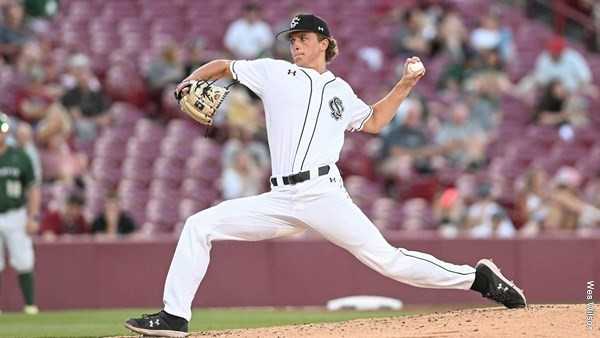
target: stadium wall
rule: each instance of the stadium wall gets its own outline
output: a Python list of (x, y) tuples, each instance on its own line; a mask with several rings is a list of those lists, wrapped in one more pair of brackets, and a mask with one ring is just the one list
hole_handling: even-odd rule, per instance
[[(328, 299), (351, 295), (365, 294), (396, 297), (408, 304), (421, 304), (488, 303), (474, 293), (461, 291), (420, 289), (401, 284), (380, 275), (364, 266), (345, 251), (323, 240), (295, 240), (291, 239), (252, 243), (228, 242), (215, 243), (212, 252), (212, 263), (195, 300), (195, 306), (225, 307), (232, 306), (280, 306), (323, 305)], [(53, 243), (36, 242), (36, 288), (38, 304), (42, 310), (84, 308), (160, 307), (164, 280), (176, 242), (173, 238), (150, 240), (95, 241), (91, 239), (77, 240), (68, 239)], [(424, 251), (451, 262), (474, 264), (478, 258), (492, 257), (506, 275), (513, 277), (525, 290), (530, 303), (560, 302), (581, 303), (585, 301), (584, 295), (586, 282), (590, 280), (600, 281), (600, 239), (551, 238), (504, 240), (490, 240), (422, 238), (408, 238), (404, 236), (387, 236), (393, 244), (412, 250)], [(3, 311), (20, 310), (23, 304), (14, 271), (9, 269), (2, 277), (0, 307)]]

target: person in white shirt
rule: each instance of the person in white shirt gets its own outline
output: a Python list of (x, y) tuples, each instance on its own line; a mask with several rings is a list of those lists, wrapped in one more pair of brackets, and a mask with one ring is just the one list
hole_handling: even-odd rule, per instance
[(260, 56), (271, 48), (274, 41), (274, 37), (269, 25), (260, 18), (260, 8), (257, 4), (249, 3), (244, 8), (244, 13), (243, 17), (231, 23), (226, 33), (224, 41), (225, 46), (235, 58), (242, 59), (253, 59)]
[(537, 84), (543, 86), (548, 84), (555, 79), (559, 80), (570, 93), (577, 93), (583, 90), (592, 83), (592, 74), (589, 66), (582, 55), (574, 49), (567, 47), (565, 38), (560, 37), (554, 37), (547, 42), (546, 50), (539, 55), (536, 61), (534, 75)]
[(262, 191), (263, 182), (261, 169), (255, 159), (244, 149), (242, 148), (237, 150), (233, 156), (233, 160), (230, 166), (225, 167), (221, 179), (221, 183), (224, 199), (230, 199), (255, 195)]
[(488, 219), (472, 228), (469, 233), (471, 237), (476, 238), (503, 238), (501, 239), (511, 238), (516, 235), (516, 231), (514, 225), (502, 209), (498, 206), (497, 210)]
[[(418, 287), (473, 290), (510, 308), (526, 307), (526, 301), (522, 291), (506, 278), (490, 260), (480, 260), (476, 267), (447, 263), (428, 254), (395, 247), (389, 244), (376, 227), (349, 197), (336, 164), (344, 141), (345, 131), (359, 131), (377, 134), (391, 121), (401, 103), (426, 72), (419, 58), (411, 57), (405, 63), (402, 77), (389, 93), (372, 106), (367, 105), (353, 91), (348, 83), (326, 69), (337, 53), (336, 43), (323, 19), (311, 14), (301, 14), (292, 18), (289, 29), (278, 34), (289, 41), (293, 63), (275, 59), (241, 60), (214, 60), (197, 69), (185, 80), (212, 79), (231, 77), (246, 86), (263, 100), (272, 169), (271, 191), (259, 195), (225, 201), (193, 215), (186, 220), (165, 282), (163, 310), (157, 313), (127, 320), (125, 326), (133, 331), (149, 336), (183, 337), (187, 335), (188, 322), (191, 318), (191, 306), (196, 292), (207, 271), (212, 241), (223, 240), (256, 241), (292, 235), (310, 229), (319, 233), (326, 239), (348, 251), (368, 267), (394, 280)], [(183, 90), (183, 82), (177, 90)]]

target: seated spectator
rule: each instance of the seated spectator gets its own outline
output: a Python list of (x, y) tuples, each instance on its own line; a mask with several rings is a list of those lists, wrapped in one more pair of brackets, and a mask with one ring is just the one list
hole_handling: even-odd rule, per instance
[(516, 235), (516, 231), (514, 225), (510, 219), (507, 215), (503, 210), (499, 210), (492, 215), (490, 220), (477, 225), (470, 229), (469, 234), (471, 237), (478, 238), (511, 238)]
[(567, 125), (578, 126), (585, 124), (587, 120), (584, 102), (570, 94), (560, 81), (556, 80), (549, 83), (545, 89), (537, 104), (534, 117), (537, 123), (544, 125), (561, 126)]
[(402, 174), (402, 168), (410, 169), (420, 173), (431, 173), (433, 170), (432, 157), (443, 152), (443, 148), (436, 145), (432, 145), (425, 129), (422, 117), (423, 106), (417, 99), (409, 99), (402, 105), (401, 114), (404, 118), (401, 124), (393, 127), (385, 131), (382, 135), (383, 143), (381, 151), (381, 169), (384, 175), (389, 177), (398, 176), (405, 176), (409, 175), (408, 173)]
[(89, 226), (83, 215), (83, 208), (84, 202), (83, 198), (76, 194), (72, 194), (68, 198), (64, 207), (58, 210), (48, 212), (43, 218), (40, 227), (42, 236), (51, 239), (57, 236), (68, 234), (81, 234), (89, 232)]
[(477, 200), (468, 208), (466, 220), (466, 230), (472, 236), (477, 238), (496, 237), (505, 238), (514, 236), (516, 232), (514, 226), (503, 209), (495, 200), (492, 193), (492, 185), (489, 183), (484, 183), (479, 186), (477, 193)]
[(518, 194), (516, 208), (524, 217), (525, 224), (520, 231), (523, 235), (536, 234), (544, 222), (548, 214), (547, 197), (547, 187), (548, 181), (546, 172), (543, 169), (529, 169), (525, 174), (523, 182)]
[(558, 80), (570, 94), (595, 94), (596, 90), (592, 83), (592, 74), (589, 66), (584, 58), (580, 53), (573, 49), (568, 47), (565, 39), (559, 36), (555, 36), (547, 42), (546, 49), (537, 58), (534, 71), (528, 76), (521, 80), (519, 87), (519, 93), (523, 96), (528, 96), (537, 86), (544, 87), (554, 80)]
[(442, 191), (435, 199), (433, 205), (433, 214), (435, 222), (439, 225), (441, 233), (448, 230), (447, 228), (457, 229), (460, 225), (464, 223), (465, 205), (464, 201), (458, 189), (454, 187), (449, 187)]
[(159, 94), (165, 86), (178, 82), (184, 78), (184, 66), (182, 62), (180, 50), (175, 43), (170, 43), (163, 47), (163, 48), (158, 56), (151, 62), (146, 75), (151, 91)]
[(430, 54), (432, 50), (432, 42), (436, 35), (435, 29), (428, 29), (426, 18), (420, 8), (411, 8), (404, 13), (401, 25), (396, 33), (393, 34), (392, 47), (394, 54), (405, 54), (426, 56)]
[(235, 152), (232, 165), (224, 168), (222, 179), (222, 185), (223, 197), (226, 199), (230, 199), (256, 195), (261, 192), (264, 185), (264, 176), (259, 167), (258, 164), (245, 150), (242, 149)]
[(41, 120), (45, 118), (50, 106), (58, 98), (62, 91), (56, 89), (57, 87), (46, 82), (46, 76), (44, 67), (40, 63), (29, 64), (25, 74), (27, 83), (16, 93), (17, 114), (20, 119), (35, 126)]
[(254, 59), (260, 57), (264, 57), (269, 52), (274, 40), (274, 36), (268, 23), (262, 20), (261, 15), (261, 9), (259, 5), (254, 3), (249, 3), (243, 7), (243, 17), (231, 23), (227, 30), (224, 40), (224, 45), (231, 54), (234, 59)]
[(447, 157), (451, 165), (457, 166), (465, 168), (472, 166), (479, 167), (485, 160), (485, 150), (488, 140), (484, 130), (470, 119), (470, 109), (465, 104), (459, 103), (455, 103), (451, 109), (451, 119), (442, 124), (436, 136), (436, 143), (448, 150)]
[[(581, 177), (579, 173), (575, 168), (569, 167), (561, 167), (553, 180), (551, 190), (548, 195), (548, 212), (542, 227), (542, 231), (573, 231), (579, 228), (588, 228), (600, 223), (600, 210), (592, 205), (587, 203), (580, 198), (578, 189), (581, 182)], [(529, 230), (528, 234), (534, 234), (537, 232)]]
[(472, 47), (480, 54), (492, 50), (498, 50), (499, 57), (505, 62), (510, 61), (514, 53), (514, 47), (512, 37), (512, 33), (508, 27), (500, 27), (499, 18), (494, 15), (487, 14), (480, 19), (479, 26), (473, 30), (470, 36), (470, 42)]
[(109, 235), (124, 235), (132, 233), (136, 228), (134, 220), (124, 211), (120, 207), (119, 198), (117, 192), (110, 192), (106, 197), (104, 209), (93, 221), (91, 231), (95, 234), (99, 234), (101, 233)]
[(206, 43), (203, 38), (198, 38), (191, 44), (187, 58), (184, 65), (184, 72), (183, 77), (184, 77), (191, 73), (201, 66), (211, 60), (205, 55), (205, 47)]
[(223, 167), (234, 167), (235, 165), (237, 153), (244, 150), (262, 170), (267, 170), (269, 166), (269, 153), (268, 149), (264, 143), (259, 141), (254, 131), (247, 128), (231, 128), (229, 138), (223, 147), (222, 160)]
[(26, 23), (25, 16), (25, 12), (21, 2), (14, 0), (0, 2), (2, 6), (3, 19), (0, 23), (0, 56), (9, 63), (14, 63), (22, 46), (30, 37), (31, 33)]
[(102, 91), (100, 85), (96, 83), (95, 78), (91, 69), (84, 61), (77, 61), (76, 56), (71, 65), (71, 74), (75, 82), (70, 89), (67, 90), (61, 100), (63, 106), (69, 110), (70, 114), (73, 119), (76, 133), (78, 139), (84, 141), (93, 140), (96, 136), (98, 127), (109, 124), (109, 116), (105, 113), (108, 106), (108, 100)]
[(59, 181), (72, 182), (86, 171), (87, 163), (87, 158), (82, 154), (73, 151), (68, 141), (72, 134), (72, 123), (70, 118), (64, 108), (60, 104), (56, 103), (50, 106), (50, 107), (46, 118), (40, 122), (36, 133), (36, 138), (38, 142), (42, 167), (43, 181), (48, 182)]
[(448, 57), (451, 64), (459, 63), (463, 63), (467, 57), (467, 53), (470, 48), (468, 44), (468, 31), (459, 12), (455, 11), (448, 11), (441, 19), (438, 30), (437, 43), (439, 46), (439, 53)]

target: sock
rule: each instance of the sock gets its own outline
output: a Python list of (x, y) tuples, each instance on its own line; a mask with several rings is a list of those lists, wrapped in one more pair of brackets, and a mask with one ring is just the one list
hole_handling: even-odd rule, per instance
[(35, 305), (34, 298), (34, 276), (32, 271), (27, 273), (22, 273), (18, 275), (18, 279), (19, 283), (26, 305)]
[(487, 278), (477, 271), (475, 275), (475, 279), (471, 287), (471, 290), (477, 291), (484, 295), (489, 291), (489, 284)]

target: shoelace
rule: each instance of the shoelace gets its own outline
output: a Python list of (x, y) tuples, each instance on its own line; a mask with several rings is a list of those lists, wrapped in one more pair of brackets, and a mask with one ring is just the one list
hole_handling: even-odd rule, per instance
[(148, 314), (143, 314), (141, 315), (142, 319), (147, 319), (152, 317), (156, 317), (160, 315), (160, 312), (156, 312), (158, 313)]

